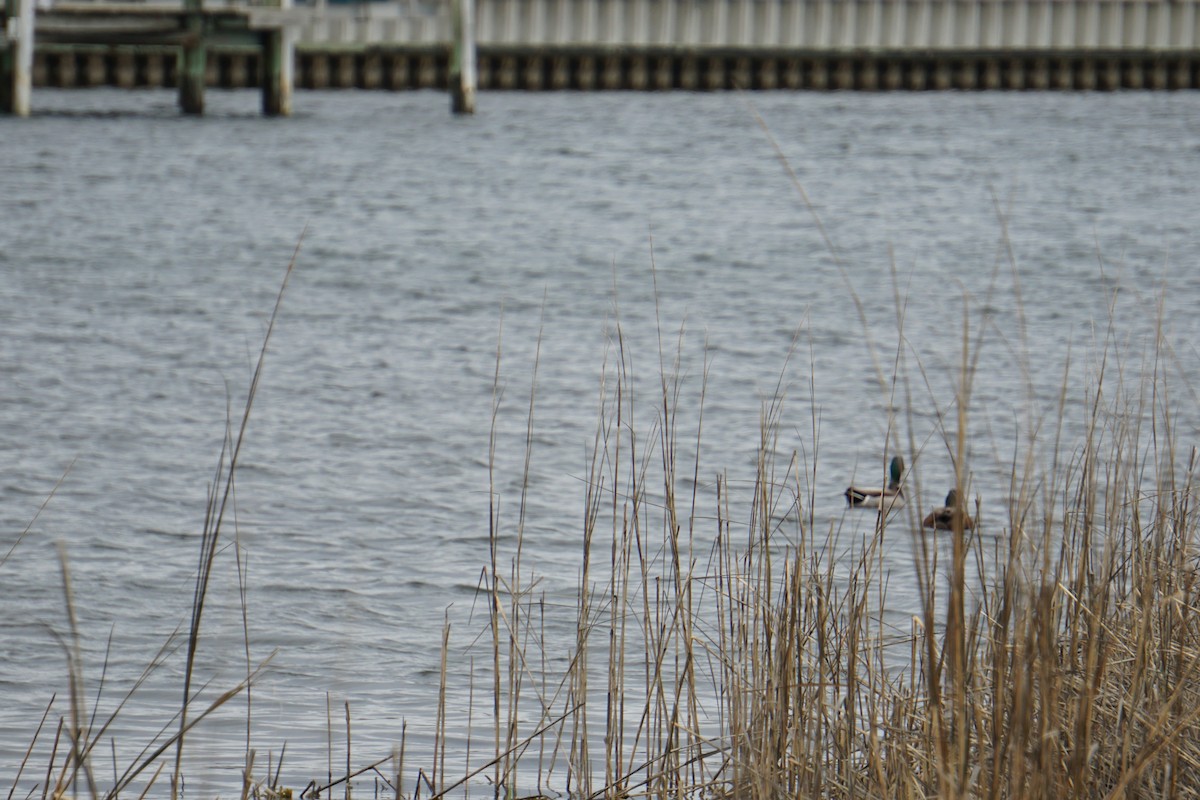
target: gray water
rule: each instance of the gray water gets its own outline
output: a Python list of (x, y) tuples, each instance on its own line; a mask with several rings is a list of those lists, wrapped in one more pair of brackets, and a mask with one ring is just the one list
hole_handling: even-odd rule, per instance
[[(699, 459), (699, 536), (712, 538), (716, 475), (743, 489), (753, 478), (761, 408), (785, 387), (777, 457), (818, 463), (811, 485), (817, 529), (860, 530), (872, 521), (843, 511), (842, 489), (881, 476), (892, 405), (910, 409), (922, 506), (939, 503), (954, 474), (936, 420), (953, 402), (965, 311), (985, 333), (970, 433), (972, 486), (991, 522), (984, 535), (1002, 537), (1012, 456), (1029, 419), (1053, 418), (1069, 355), (1068, 451), (1088, 377), (1105, 342), (1119, 346), (1134, 384), (1161, 315), (1178, 392), (1180, 445), (1195, 444), (1200, 288), (1196, 187), (1200, 185), (1200, 94), (483, 94), (474, 118), (452, 118), (443, 94), (300, 93), (293, 119), (260, 119), (254, 92), (212, 93), (204, 119), (179, 117), (171, 92), (38, 91), (32, 119), (0, 119), (0, 499), (0, 554), (17, 544), (0, 568), (0, 790), (10, 783), (46, 705), (59, 694), (19, 793), (43, 779), (55, 719), (67, 712), (64, 591), (56, 543), (66, 548), (91, 707), (111, 636), (100, 714), (110, 712), (173, 630), (188, 620), (206, 499), (218, 465), (228, 415), (239, 417), (272, 307), (295, 247), (300, 249), (265, 362), (236, 481), (236, 535), (243, 555), (251, 660), (279, 651), (254, 695), (251, 738), (261, 763), (287, 741), (284, 781), (298, 787), (327, 773), (327, 724), (332, 716), (336, 763), (344, 764), (344, 704), (352, 706), (355, 766), (389, 755), (405, 720), (416, 742), (432, 731), (443, 619), (453, 623), (451, 705), (466, 707), (468, 663), (485, 616), (475, 592), (488, 557), (489, 435), (499, 353), (496, 487), (507, 557), (517, 525), (531, 389), (536, 384), (523, 565), (542, 579), (550, 639), (572, 632), (585, 480), (618, 318), (642, 396), (639, 424), (650, 438), (662, 338), (668, 372), (680, 360), (682, 469)], [(215, 563), (197, 675), (217, 692), (244, 677), (246, 656), (234, 549), (226, 546)], [(189, 785), (196, 796), (235, 795), (245, 742), (245, 706), (235, 704), (200, 728), (190, 747)], [(114, 734), (124, 764), (179, 706), (183, 653), (175, 651), (122, 712)], [(912, 555), (906, 536), (885, 555), (897, 618), (916, 608)], [(909, 382), (890, 398), (873, 367), (872, 347), (887, 377), (900, 353)], [(700, 455), (691, 449), (706, 363)], [(758, 113), (804, 190), (791, 182)]]

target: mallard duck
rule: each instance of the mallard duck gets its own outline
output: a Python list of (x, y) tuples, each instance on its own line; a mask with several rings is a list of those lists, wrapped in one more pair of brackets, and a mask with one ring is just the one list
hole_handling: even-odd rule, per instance
[(923, 527), (939, 530), (956, 530), (955, 520), (961, 515), (961, 530), (972, 530), (975, 522), (963, 509), (959, 507), (957, 490), (952, 488), (946, 497), (944, 507), (934, 508), (923, 520)]
[(900, 480), (904, 470), (904, 461), (902, 457), (894, 456), (890, 464), (890, 479), (886, 488), (875, 487), (869, 488), (849, 486), (844, 493), (849, 507), (890, 510), (903, 507), (905, 500)]

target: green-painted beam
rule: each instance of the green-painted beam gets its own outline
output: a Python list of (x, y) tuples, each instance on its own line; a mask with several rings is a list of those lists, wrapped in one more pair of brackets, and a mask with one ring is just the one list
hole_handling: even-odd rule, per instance
[[(202, 114), (204, 109), (204, 96), (206, 73), (206, 47), (204, 18), (198, 13), (189, 15), (187, 22), (188, 37), (180, 51), (179, 62), (179, 102), (181, 110), (187, 114)], [(187, 0), (188, 4), (192, 4), (193, 0)]]
[(265, 115), (274, 116), (290, 116), (292, 111), (292, 98), (294, 49), (287, 28), (262, 33), (262, 110)]

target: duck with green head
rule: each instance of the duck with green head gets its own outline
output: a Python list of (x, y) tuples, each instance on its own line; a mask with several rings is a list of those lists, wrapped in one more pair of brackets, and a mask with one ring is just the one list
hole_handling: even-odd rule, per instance
[(894, 456), (890, 462), (889, 481), (887, 487), (863, 487), (849, 486), (844, 493), (849, 507), (856, 508), (879, 509), (888, 511), (902, 507), (905, 503), (903, 489), (900, 483), (904, 470), (904, 459), (900, 456)]

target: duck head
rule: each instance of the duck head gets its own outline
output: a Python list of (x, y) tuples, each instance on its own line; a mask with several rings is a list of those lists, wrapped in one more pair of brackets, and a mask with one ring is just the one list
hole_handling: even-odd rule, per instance
[(898, 488), (904, 471), (905, 464), (904, 459), (898, 455), (893, 457), (890, 463), (890, 477), (889, 488)]

